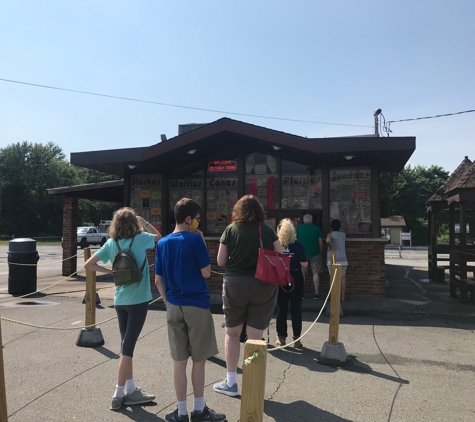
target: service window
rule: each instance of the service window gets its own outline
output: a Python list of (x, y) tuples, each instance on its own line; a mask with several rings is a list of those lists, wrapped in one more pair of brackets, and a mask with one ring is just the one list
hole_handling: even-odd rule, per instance
[(251, 194), (257, 197), (265, 209), (277, 209), (279, 204), (279, 159), (273, 156), (260, 153), (251, 153), (245, 157), (245, 190), (246, 194)]
[(162, 174), (146, 174), (144, 175), (133, 175), (131, 178), (131, 206), (135, 211), (137, 215), (142, 216), (145, 220), (150, 222), (159, 232), (162, 232)]
[(233, 158), (227, 157), (220, 157), (220, 159), (215, 159), (208, 160), (206, 175), (206, 234), (220, 234), (225, 230), (226, 226), (232, 222), (232, 212), (234, 205), (238, 199), (238, 170), (237, 157)]
[(322, 174), (321, 169), (318, 169), (286, 160), (282, 160), (282, 209), (322, 209)]
[(372, 232), (371, 209), (371, 168), (346, 168), (342, 169), (330, 169), (330, 220), (337, 219), (342, 223), (342, 231), (348, 234), (363, 235), (370, 235)]

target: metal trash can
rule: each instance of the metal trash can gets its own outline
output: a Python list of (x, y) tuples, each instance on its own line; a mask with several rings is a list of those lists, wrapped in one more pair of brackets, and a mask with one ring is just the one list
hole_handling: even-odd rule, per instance
[(36, 249), (36, 241), (29, 238), (17, 238), (9, 241), (8, 260), (9, 267), (8, 288), (8, 294), (26, 294), (35, 292), (37, 289), (37, 263), (39, 259), (38, 251)]

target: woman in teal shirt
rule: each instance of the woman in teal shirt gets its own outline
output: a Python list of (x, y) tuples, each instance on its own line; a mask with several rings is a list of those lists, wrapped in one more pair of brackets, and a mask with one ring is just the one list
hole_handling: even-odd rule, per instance
[[(135, 346), (145, 321), (148, 309), (148, 304), (152, 299), (149, 270), (147, 265), (139, 282), (115, 287), (114, 305), (118, 319), (121, 338), (121, 354), (119, 363), (118, 380), (110, 408), (117, 411), (123, 404), (128, 405), (145, 403), (154, 400), (156, 396), (146, 393), (136, 386), (134, 381), (132, 359)], [(157, 241), (161, 238), (161, 234), (151, 225), (141, 217), (136, 215), (132, 208), (121, 208), (115, 212), (109, 231), (110, 238), (85, 264), (85, 269), (94, 271), (112, 274), (112, 270), (99, 265), (99, 260), (103, 263), (112, 262), (118, 252), (117, 241), (121, 249), (130, 249), (134, 256), (139, 267), (139, 269), (146, 258), (147, 250), (154, 248)]]

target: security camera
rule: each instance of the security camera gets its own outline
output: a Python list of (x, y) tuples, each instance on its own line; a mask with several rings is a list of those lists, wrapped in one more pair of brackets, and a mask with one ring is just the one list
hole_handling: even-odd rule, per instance
[(383, 111), (379, 108), (375, 110), (373, 115), (374, 117), (379, 116), (382, 112)]

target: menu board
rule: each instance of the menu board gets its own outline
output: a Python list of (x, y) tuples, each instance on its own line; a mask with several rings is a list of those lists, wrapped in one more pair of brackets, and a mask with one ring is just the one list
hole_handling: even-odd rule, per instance
[(206, 226), (208, 234), (219, 234), (223, 232), (227, 225), (232, 222), (232, 212), (234, 204), (238, 201), (238, 177), (208, 177), (206, 183), (206, 202), (207, 206), (206, 217)]
[(315, 175), (301, 174), (288, 174), (284, 173), (282, 176), (282, 209), (322, 209), (322, 179), (321, 170), (317, 170)]
[(245, 184), (246, 192), (257, 197), (262, 205), (266, 209), (274, 209), (278, 207), (279, 193), (279, 180), (277, 163), (277, 159), (273, 156), (258, 153), (254, 153), (247, 156), (245, 162), (246, 171)]
[(133, 175), (131, 178), (131, 185), (130, 206), (135, 210), (136, 214), (142, 217), (152, 225), (160, 232), (162, 232), (162, 179), (161, 174), (148, 174), (146, 175)]
[(180, 199), (185, 198), (190, 198), (196, 200), (201, 206), (203, 203), (203, 178), (188, 178), (186, 179), (169, 179), (169, 202), (170, 210), (173, 211), (176, 204)]
[(359, 234), (366, 235), (372, 233), (371, 209), (371, 170), (369, 169), (330, 169), (330, 220), (337, 219), (342, 223), (342, 230), (348, 234)]

